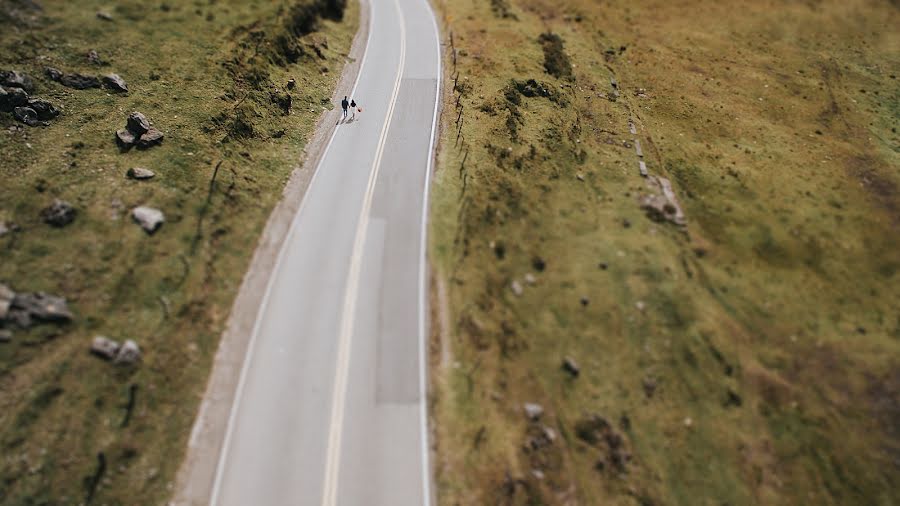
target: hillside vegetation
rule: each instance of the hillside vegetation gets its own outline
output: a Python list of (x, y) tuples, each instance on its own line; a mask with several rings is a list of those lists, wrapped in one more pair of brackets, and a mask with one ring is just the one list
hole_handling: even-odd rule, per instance
[[(435, 260), (435, 344), (432, 355), (438, 491), (441, 505), (888, 505), (900, 503), (900, 190), (900, 30), (898, 3), (885, 0), (782, 2), (444, 0), (441, 6), (447, 45), (448, 82), (432, 213), (431, 251)], [(659, 176), (671, 183), (674, 199), (665, 196)]]
[[(224, 323), (259, 236), (323, 109), (331, 109), (330, 98), (358, 24), (358, 3), (333, 0), (116, 1), (0, 0), (0, 70), (28, 74), (30, 98), (48, 101), (60, 115), (45, 114), (31, 126), (17, 120), (14, 109), (0, 113), (0, 282), (19, 294), (43, 292), (66, 298), (72, 322), (20, 325), (21, 320), (1, 320), (0, 361), (0, 505), (166, 504)], [(116, 135), (133, 111), (141, 112), (165, 138), (147, 141), (146, 149), (117, 146)], [(134, 365), (117, 364), (90, 354), (92, 339), (99, 335), (121, 342), (133, 339), (143, 354)], [(132, 220), (132, 208), (145, 205), (162, 211), (165, 221), (151, 235)], [(95, 79), (114, 73), (126, 82), (127, 92)], [(42, 212), (57, 199), (67, 202), (75, 212)], [(156, 175), (143, 181), (126, 175), (131, 168), (147, 168)], [(17, 88), (3, 80), (4, 91)]]

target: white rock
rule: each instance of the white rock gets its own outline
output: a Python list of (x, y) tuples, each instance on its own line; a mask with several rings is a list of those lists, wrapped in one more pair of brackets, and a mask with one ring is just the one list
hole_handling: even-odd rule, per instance
[(127, 176), (132, 179), (141, 180), (149, 179), (154, 177), (155, 173), (148, 169), (140, 167), (130, 168), (127, 172)]
[(513, 280), (510, 286), (510, 287), (513, 292), (516, 296), (521, 296), (523, 293), (523, 288), (521, 284), (518, 280)]
[(524, 403), (524, 409), (527, 417), (532, 420), (536, 420), (541, 417), (544, 411), (543, 407), (541, 405), (534, 403)]
[(536, 278), (533, 274), (529, 273), (525, 274), (524, 279), (525, 283), (529, 285), (534, 285), (536, 282)]
[(142, 355), (137, 344), (132, 340), (126, 340), (119, 350), (115, 358), (115, 362), (121, 364), (132, 364), (138, 361)]
[(144, 206), (140, 206), (132, 209), (132, 218), (149, 234), (153, 234), (165, 221), (164, 215), (160, 210)]
[(104, 336), (95, 336), (92, 342), (91, 352), (106, 359), (111, 360), (115, 359), (120, 348), (119, 343)]

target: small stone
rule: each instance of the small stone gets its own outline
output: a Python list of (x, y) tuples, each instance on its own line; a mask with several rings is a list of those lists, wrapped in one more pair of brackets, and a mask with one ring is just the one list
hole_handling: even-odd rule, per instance
[(48, 101), (43, 99), (32, 99), (28, 101), (28, 107), (35, 111), (39, 120), (46, 121), (56, 118), (61, 112)]
[(32, 93), (34, 90), (34, 81), (29, 75), (13, 70), (6, 71), (0, 71), (0, 85), (11, 88), (18, 88), (22, 89), (28, 93)]
[(96, 13), (97, 18), (98, 18), (105, 21), (112, 21), (113, 19), (112, 15), (109, 13), (105, 11), (100, 11)]
[(117, 357), (120, 347), (119, 343), (113, 340), (103, 336), (97, 336), (93, 339), (90, 351), (94, 354), (108, 360), (113, 360)]
[(292, 90), (296, 87), (296, 83), (295, 79), (291, 78), (293, 79), (289, 79), (287, 83), (287, 88), (288, 90)]
[(2, 237), (11, 231), (9, 227), (5, 221), (0, 221), (0, 237)]
[(578, 377), (580, 373), (580, 369), (576, 362), (570, 357), (565, 357), (562, 364), (562, 368), (573, 377)]
[(5, 88), (0, 85), (0, 111), (5, 112), (13, 112), (15, 108), (20, 107), (27, 106), (29, 98), (27, 93), (25, 90), (18, 88)]
[(5, 320), (7, 317), (13, 301), (15, 297), (15, 292), (7, 286), (1, 283), (0, 284), (0, 321)]
[(642, 384), (646, 398), (652, 398), (657, 388), (657, 381), (652, 377), (648, 376), (642, 380)]
[(683, 422), (685, 426), (686, 427), (690, 427), (693, 425), (693, 421), (692, 418), (688, 417), (686, 417)]
[(535, 256), (532, 260), (532, 265), (537, 272), (542, 272), (544, 271), (546, 267), (546, 263), (541, 257)]
[(156, 175), (154, 172), (148, 169), (139, 167), (130, 168), (127, 172), (127, 176), (132, 179), (139, 180), (144, 180), (152, 178)]
[(535, 403), (524, 403), (524, 410), (527, 417), (531, 420), (536, 420), (540, 418), (544, 412), (543, 406)]
[(132, 209), (132, 218), (149, 234), (153, 234), (164, 222), (164, 215), (160, 210), (144, 206), (140, 206)]
[(134, 144), (136, 139), (134, 135), (129, 130), (125, 129), (121, 129), (116, 132), (116, 138), (117, 142), (121, 147), (125, 148), (130, 147)]
[(56, 198), (51, 205), (41, 211), (41, 216), (45, 223), (58, 228), (66, 226), (73, 222), (76, 216), (77, 212), (72, 205), (65, 201)]
[(14, 110), (14, 116), (17, 120), (22, 122), (29, 126), (35, 127), (41, 125), (36, 111), (29, 107), (16, 107)]
[(539, 480), (543, 480), (545, 477), (544, 473), (540, 470), (536, 469), (532, 469), (532, 471), (531, 472), (535, 479)]
[(87, 57), (88, 61), (93, 64), (98, 65), (104, 65), (104, 63), (100, 57), (97, 51), (92, 49), (88, 52)]
[(6, 343), (11, 341), (13, 336), (12, 332), (9, 330), (4, 329), (0, 329), (0, 343)]
[(638, 310), (643, 312), (646, 308), (646, 306), (645, 302), (641, 301), (637, 301), (635, 305)]
[(532, 274), (530, 273), (526, 273), (528, 274), (525, 274), (524, 279), (525, 283), (529, 285), (535, 285), (537, 280), (536, 281), (536, 277)]
[(128, 88), (126, 83), (119, 75), (115, 74), (111, 74), (103, 76), (103, 82), (106, 87), (111, 90), (117, 92), (128, 92)]
[(602, 270), (607, 270), (608, 268), (608, 264), (604, 262), (602, 262), (598, 264), (598, 267)]
[(163, 141), (164, 135), (162, 132), (152, 127), (147, 132), (140, 136), (136, 143), (137, 147), (142, 149), (146, 149), (150, 147), (155, 146), (159, 144)]
[(94, 88), (100, 88), (102, 85), (100, 79), (95, 76), (84, 75), (77, 73), (71, 74), (64, 74), (59, 78), (59, 82), (65, 86), (68, 87), (79, 90)]
[(124, 364), (128, 365), (137, 362), (141, 357), (141, 352), (137, 344), (132, 340), (126, 340), (119, 349), (114, 361), (118, 364)]
[(585, 181), (585, 178), (583, 174), (578, 173), (577, 172), (576, 177), (579, 181)]
[(144, 114), (137, 112), (132, 112), (127, 119), (126, 127), (128, 131), (132, 133), (135, 137), (139, 137), (150, 130), (150, 123)]
[(587, 307), (589, 303), (589, 298), (584, 296), (580, 298), (580, 303), (583, 307)]
[(521, 296), (523, 293), (523, 288), (521, 284), (518, 280), (513, 280), (510, 286), (510, 287), (513, 292), (516, 296)]
[(626, 219), (623, 219), (622, 222), (623, 227), (625, 228), (629, 228), (631, 227), (631, 223), (630, 220)]

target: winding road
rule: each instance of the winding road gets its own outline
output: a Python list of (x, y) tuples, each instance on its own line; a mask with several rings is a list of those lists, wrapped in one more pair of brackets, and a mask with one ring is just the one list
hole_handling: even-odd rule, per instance
[(354, 89), (343, 93), (356, 99), (365, 110), (353, 120), (337, 126), (323, 154), (279, 254), (253, 328), (218, 455), (209, 503), (216, 506), (345, 505), (423, 506), (432, 503), (427, 425), (425, 344), (427, 337), (425, 231), (429, 183), (439, 100), (440, 44), (434, 14), (427, 0), (369, 0), (368, 38)]

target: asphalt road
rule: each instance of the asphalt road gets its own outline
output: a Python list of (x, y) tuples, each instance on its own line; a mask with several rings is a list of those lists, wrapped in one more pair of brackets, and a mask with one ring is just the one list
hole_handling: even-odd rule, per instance
[(370, 0), (369, 37), (355, 90), (346, 90), (365, 110), (353, 120), (337, 127), (292, 224), (261, 305), (240, 378), (216, 472), (211, 503), (219, 506), (276, 505), (425, 505), (431, 503), (425, 398), (426, 282), (424, 226), (436, 120), (440, 66), (439, 34), (428, 0)]

